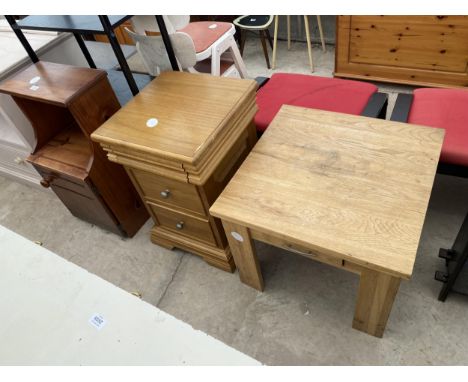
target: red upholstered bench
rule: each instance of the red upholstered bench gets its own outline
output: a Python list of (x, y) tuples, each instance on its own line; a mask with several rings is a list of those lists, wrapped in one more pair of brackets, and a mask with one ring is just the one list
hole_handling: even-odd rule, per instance
[(453, 175), (468, 177), (468, 90), (463, 89), (433, 88), (423, 88), (415, 90), (413, 94), (399, 94), (390, 120), (412, 123), (445, 129), (445, 136), (440, 158), (439, 163), (438, 172)]
[(257, 93), (257, 104), (259, 109), (255, 117), (255, 124), (259, 133), (264, 132), (283, 104), (320, 109), (330, 111), (373, 117), (385, 118), (387, 102), (387, 94), (377, 93), (378, 87), (372, 84), (356, 81), (299, 74), (283, 73), (274, 73), (270, 79), (264, 78), (256, 78), (262, 86)]
[[(448, 89), (422, 88), (416, 90), (411, 94), (399, 94), (391, 117), (392, 121), (406, 122), (445, 129), (445, 136), (438, 167), (438, 173), (463, 177), (468, 177), (468, 90), (462, 89)], [(451, 249), (441, 248), (438, 255), (445, 260), (446, 271), (435, 271), (435, 279), (444, 283), (437, 299), (444, 302), (450, 291), (454, 288), (457, 278), (466, 266), (468, 258), (468, 214), (467, 214)]]

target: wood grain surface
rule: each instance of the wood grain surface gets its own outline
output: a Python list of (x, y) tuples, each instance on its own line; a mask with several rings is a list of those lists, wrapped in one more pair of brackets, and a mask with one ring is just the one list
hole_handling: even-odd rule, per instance
[[(0, 92), (20, 97), (57, 105), (65, 106), (101, 79), (107, 75), (104, 70), (84, 68), (41, 61), (39, 62), (31, 66), (0, 83)], [(34, 78), (38, 78), (37, 82), (31, 83)]]
[(41, 61), (14, 75), (0, 84), (0, 91), (11, 95), (33, 126), (37, 143), (33, 153), (28, 159), (43, 176), (41, 183), (45, 188), (50, 186), (74, 215), (117, 233), (132, 237), (148, 218), (148, 213), (123, 167), (109, 161), (102, 147), (90, 139), (90, 134), (119, 109), (120, 105), (107, 78), (106, 72), (102, 70), (83, 68)]
[(337, 23), (337, 45), (335, 59), (335, 76), (357, 78), (426, 86), (468, 86), (468, 16), (385, 16), (372, 15), (368, 16), (338, 16)]
[(421, 231), (432, 187), (444, 134), (443, 130), (376, 119), (284, 105), (262, 137), (211, 208), (209, 213), (220, 218), (307, 248), (311, 250), (404, 278), (411, 276)]
[[(144, 201), (155, 223), (151, 236), (152, 241), (167, 248), (177, 247), (201, 256), (210, 264), (227, 271), (234, 271), (234, 262), (220, 221), (209, 215), (208, 209), (228, 182), (256, 142), (256, 131), (252, 120), (257, 110), (255, 99), (257, 84), (251, 80), (230, 79), (205, 75), (176, 72), (166, 72), (159, 76), (142, 90), (138, 95), (92, 134), (92, 139), (100, 144), (107, 151), (109, 160), (124, 165), (135, 187)], [(153, 127), (146, 126), (149, 118), (156, 118), (159, 122)]]
[[(115, 145), (168, 159), (194, 164), (205, 152), (233, 120), (239, 116), (235, 112), (243, 109), (239, 109), (240, 104), (255, 99), (256, 81), (215, 77), (208, 75), (177, 72), (165, 72), (149, 84), (125, 106), (124, 111), (117, 113), (92, 134), (92, 138), (100, 143)], [(147, 121), (155, 117), (158, 121), (158, 125), (152, 128), (147, 127)]]

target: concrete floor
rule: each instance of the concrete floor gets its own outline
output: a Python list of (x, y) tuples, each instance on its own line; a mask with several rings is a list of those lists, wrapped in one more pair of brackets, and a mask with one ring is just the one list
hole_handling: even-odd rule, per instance
[[(418, 252), (413, 278), (401, 284), (383, 339), (374, 338), (351, 328), (358, 283), (357, 276), (257, 242), (266, 288), (262, 294), (240, 283), (237, 273), (230, 274), (211, 267), (198, 257), (177, 250), (169, 251), (151, 244), (149, 240), (150, 220), (133, 239), (123, 239), (73, 217), (52, 193), (32, 188), (5, 178), (0, 178), (0, 224), (32, 240), (40, 240), (45, 247), (122, 288), (130, 292), (140, 292), (144, 300), (264, 363), (272, 365), (459, 365), (468, 364), (468, 327), (467, 323), (468, 297), (454, 294), (444, 303), (438, 302), (437, 297), (441, 284), (433, 280), (435, 269), (443, 269), (443, 261), (437, 257), (439, 247), (450, 247), (468, 209), (468, 180), (437, 175)], [(289, 53), (281, 41), (278, 56), (278, 71), (308, 73), (305, 45), (297, 42)], [(266, 69), (260, 44), (255, 38), (249, 38), (245, 52), (245, 60), (250, 76), (270, 74)], [(328, 46), (325, 54), (314, 47), (316, 74), (330, 75), (333, 68), (333, 47)], [(409, 87), (381, 86), (384, 91), (410, 91)]]

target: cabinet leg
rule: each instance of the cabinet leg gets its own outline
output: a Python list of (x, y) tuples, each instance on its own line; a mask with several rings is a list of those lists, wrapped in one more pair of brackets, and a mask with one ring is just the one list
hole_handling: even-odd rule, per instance
[(235, 263), (239, 271), (240, 278), (242, 282), (260, 291), (264, 289), (263, 279), (252, 239), (249, 230), (245, 227), (230, 222), (222, 221)]
[(156, 237), (153, 235), (151, 235), (151, 240), (153, 243), (169, 250), (173, 250), (175, 248), (174, 244), (170, 241), (163, 238)]
[(233, 258), (229, 258), (231, 259), (225, 261), (223, 260), (217, 260), (219, 259), (214, 260), (210, 258), (204, 257), (205, 262), (212, 266), (216, 267), (227, 272), (233, 273), (236, 268)]
[(382, 337), (386, 326), (387, 321), (393, 305), (394, 300), (398, 290), (400, 282), (400, 278), (371, 270), (363, 269), (361, 272), (358, 296), (353, 323), (353, 328), (377, 337)]

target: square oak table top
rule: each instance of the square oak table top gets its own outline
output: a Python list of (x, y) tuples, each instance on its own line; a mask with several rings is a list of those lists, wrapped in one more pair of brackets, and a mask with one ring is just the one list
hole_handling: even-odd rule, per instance
[(443, 140), (445, 130), (377, 119), (284, 105), (271, 124), (210, 210), (212, 215), (308, 248), (314, 251), (403, 278), (411, 276)]

